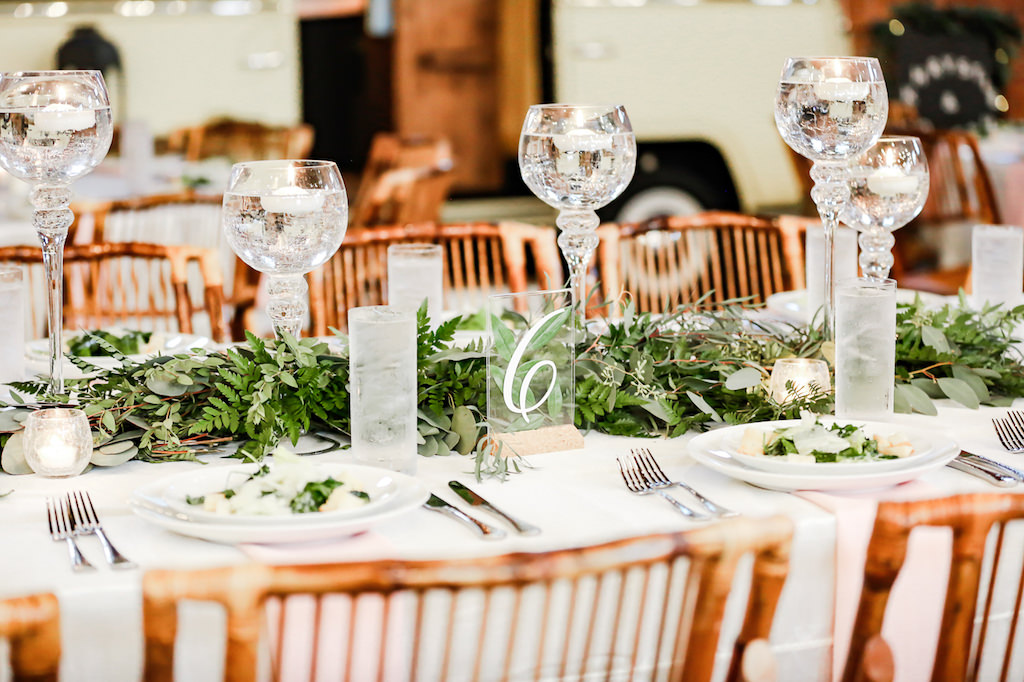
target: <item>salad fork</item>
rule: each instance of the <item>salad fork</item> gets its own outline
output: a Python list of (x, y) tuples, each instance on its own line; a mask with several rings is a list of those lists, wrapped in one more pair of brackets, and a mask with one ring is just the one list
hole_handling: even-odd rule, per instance
[(712, 502), (698, 491), (683, 481), (674, 481), (670, 480), (657, 462), (648, 448), (638, 448), (631, 451), (636, 467), (650, 487), (657, 488), (680, 487), (696, 498), (705, 509), (713, 515), (725, 518), (739, 515), (739, 513)]
[(64, 506), (64, 501), (47, 497), (46, 502), (48, 524), (51, 536), (54, 541), (66, 541), (72, 569), (76, 572), (95, 569), (91, 563), (83, 556), (74, 540), (73, 532), (67, 507)]
[(1007, 451), (1014, 453), (1024, 453), (1024, 412), (1010, 410), (1005, 418), (993, 418), (992, 422), (998, 438), (1000, 442)]
[(658, 494), (672, 504), (680, 512), (687, 517), (697, 520), (706, 520), (712, 518), (708, 514), (700, 513), (686, 506), (660, 489), (651, 487), (644, 478), (634, 461), (633, 465), (628, 464), (624, 465), (622, 458), (617, 458), (620, 472), (627, 488), (630, 492), (639, 495)]
[(114, 569), (126, 569), (135, 568), (136, 564), (124, 557), (112, 544), (106, 536), (88, 492), (75, 491), (68, 494), (68, 501), (72, 511), (72, 517), (75, 528), (75, 534), (95, 534), (101, 543), (107, 561)]

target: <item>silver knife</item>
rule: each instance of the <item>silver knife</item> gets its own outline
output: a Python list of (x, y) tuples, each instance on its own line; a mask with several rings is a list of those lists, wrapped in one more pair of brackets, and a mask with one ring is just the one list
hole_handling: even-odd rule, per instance
[(958, 457), (950, 461), (947, 466), (957, 470), (980, 478), (994, 485), (1002, 487), (1010, 487), (1014, 486), (1019, 482), (1017, 478), (1003, 473), (998, 473), (991, 469), (983, 468), (977, 464), (971, 462), (969, 458)]
[(474, 518), (435, 495), (431, 494), (429, 500), (422, 505), (428, 510), (435, 511), (461, 522), (467, 525), (486, 539), (500, 539), (506, 537), (506, 531), (490, 526)]
[(461, 483), (453, 480), (448, 483), (449, 487), (465, 501), (474, 506), (478, 506), (491, 512), (502, 518), (510, 524), (517, 532), (523, 535), (535, 535), (541, 532), (540, 528), (515, 518), (495, 507), (485, 499)]
[(1020, 481), (1024, 481), (1024, 472), (998, 461), (979, 455), (965, 451), (961, 451), (959, 457), (968, 459), (972, 463), (984, 468), (984, 466), (996, 472), (1013, 476)]

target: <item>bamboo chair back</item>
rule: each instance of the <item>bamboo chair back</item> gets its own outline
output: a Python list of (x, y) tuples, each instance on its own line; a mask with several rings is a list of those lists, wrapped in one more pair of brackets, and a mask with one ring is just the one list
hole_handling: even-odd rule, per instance
[(10, 652), (9, 656), (13, 682), (56, 682), (60, 668), (61, 651), (59, 603), (55, 596), (49, 593), (0, 600), (0, 638), (9, 641)]
[[(64, 249), (64, 326), (71, 329), (90, 329), (113, 325), (123, 325), (145, 330), (208, 334), (215, 342), (224, 341), (226, 336), (223, 315), (222, 280), (216, 252), (189, 246), (123, 242), (116, 243), (72, 245)], [(0, 247), (0, 261), (25, 265), (27, 288), (33, 296), (29, 329), (41, 336), (45, 333), (46, 288), (40, 247)], [(203, 282), (202, 306), (194, 306), (189, 291), (189, 266), (196, 263)], [(202, 326), (194, 325), (199, 313), (203, 313)]]
[(373, 226), (409, 224), (416, 222), (439, 221), (441, 208), (448, 197), (452, 181), (453, 160), (450, 143), (446, 140), (426, 137), (404, 137), (390, 133), (378, 133), (374, 138), (350, 213), (350, 228), (356, 229)]
[[(233, 308), (231, 323), (231, 340), (243, 340), (247, 316), (254, 310), (260, 277), (258, 273), (239, 259), (227, 244), (221, 224), (222, 196), (215, 194), (201, 194), (187, 190), (181, 192), (148, 196), (108, 202), (94, 206), (87, 211), (93, 222), (93, 242), (144, 242), (160, 244), (182, 244), (217, 251), (222, 278), (225, 303)], [(203, 306), (203, 277), (194, 262), (189, 267), (189, 289), (194, 307)]]
[[(843, 679), (847, 682), (892, 678), (869, 676), (868, 671), (879, 652), (887, 653), (887, 647), (881, 638), (883, 619), (890, 591), (903, 565), (912, 528), (923, 526), (950, 527), (953, 532), (952, 561), (938, 645), (931, 680), (935, 682), (962, 682), (966, 680), (1008, 680), (1024, 585), (1019, 562), (1006, 568), (1016, 591), (1011, 624), (1005, 636), (994, 636), (987, 642), (988, 629), (986, 625), (993, 610), (1010, 603), (993, 604), (997, 586), (1004, 584), (999, 565), (1008, 521), (1024, 518), (1024, 495), (987, 493), (961, 495), (939, 499), (880, 503), (867, 555), (863, 588)], [(1001, 669), (981, 668), (983, 653), (995, 654)], [(989, 553), (992, 562), (986, 562), (986, 547), (991, 539), (995, 541)], [(979, 601), (980, 588), (984, 583), (987, 587), (984, 598)], [(980, 630), (975, 632), (976, 621), (981, 623)], [(875, 655), (866, 654), (873, 646)]]
[(310, 301), (313, 335), (327, 335), (329, 326), (344, 330), (347, 326), (347, 311), (352, 307), (383, 304), (387, 299), (387, 249), (390, 244), (416, 242), (441, 244), (443, 248), (444, 292), (447, 309), (462, 312), (479, 310), (491, 294), (527, 291), (529, 285), (528, 256), (532, 256), (538, 283), (544, 288), (562, 285), (562, 271), (553, 229), (514, 222), (495, 223), (437, 224), (431, 223), (364, 229), (349, 230), (341, 247), (328, 263), (313, 273), (310, 279)]
[(307, 158), (312, 148), (314, 137), (313, 127), (305, 123), (290, 127), (280, 127), (226, 118), (209, 121), (203, 124), (177, 130), (168, 137), (168, 150), (183, 153), (187, 161), (195, 161), (215, 157), (227, 157), (233, 162), (273, 159), (298, 159)]
[(748, 296), (751, 303), (762, 303), (773, 293), (794, 289), (803, 281), (803, 223), (795, 220), (782, 222), (734, 213), (716, 211), (687, 216), (659, 218), (642, 223), (602, 225), (598, 230), (600, 241), (597, 251), (598, 274), (605, 300), (617, 300), (624, 291), (631, 296), (638, 311), (663, 312), (672, 310), (680, 304), (694, 301), (712, 291), (711, 304)]
[[(533, 554), (524, 553), (454, 561), (385, 561), (329, 565), (277, 566), (256, 565), (197, 571), (149, 571), (144, 577), (145, 680), (159, 682), (172, 679), (178, 602), (188, 599), (219, 602), (228, 611), (225, 681), (246, 682), (254, 679), (264, 617), (273, 678), (280, 678), (283, 670), (317, 680), (318, 670), (332, 670), (331, 679), (501, 679), (582, 678), (589, 674), (609, 679), (613, 665), (628, 680), (668, 672), (667, 679), (700, 682), (711, 680), (726, 603), (741, 557), (754, 554), (752, 590), (729, 679), (740, 679), (740, 658), (750, 642), (767, 638), (787, 570), (793, 524), (783, 516), (762, 519), (734, 519), (696, 530), (629, 539), (595, 546)], [(303, 637), (317, 643), (329, 628), (337, 627), (338, 645), (295, 652), (284, 645), (287, 627), (295, 627), (292, 594), (312, 599), (313, 632)]]

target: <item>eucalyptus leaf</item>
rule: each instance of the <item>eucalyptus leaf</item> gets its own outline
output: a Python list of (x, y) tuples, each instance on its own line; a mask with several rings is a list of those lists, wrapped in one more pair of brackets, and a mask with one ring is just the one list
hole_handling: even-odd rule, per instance
[(6, 474), (15, 475), (22, 475), (34, 473), (28, 465), (24, 453), (24, 432), (13, 433), (9, 438), (0, 455), (0, 466)]
[(761, 384), (763, 375), (759, 369), (747, 366), (740, 369), (730, 375), (725, 382), (725, 388), (731, 390), (745, 390)]
[(908, 409), (904, 410), (896, 410), (908, 412), (914, 411), (933, 416), (937, 414), (937, 410), (931, 399), (923, 390), (912, 384), (897, 384), (895, 387), (895, 393), (894, 397), (903, 401)]
[(989, 391), (982, 378), (975, 373), (970, 368), (960, 365), (953, 365), (952, 372), (954, 377), (963, 381), (971, 387), (980, 402), (984, 403), (989, 401), (991, 397)]
[(495, 350), (499, 356), (507, 361), (511, 359), (515, 349), (515, 338), (512, 332), (498, 316), (491, 314), (491, 330), (493, 337)]
[(686, 394), (696, 407), (702, 412), (711, 416), (714, 421), (719, 422), (723, 420), (718, 413), (702, 396), (691, 391), (688, 390)]
[(980, 403), (977, 395), (969, 384), (959, 379), (951, 377), (942, 377), (937, 380), (939, 386), (947, 397), (971, 409), (977, 409)]
[(950, 347), (947, 339), (944, 333), (934, 327), (929, 325), (925, 325), (920, 328), (923, 343), (941, 353), (946, 353), (950, 352)]

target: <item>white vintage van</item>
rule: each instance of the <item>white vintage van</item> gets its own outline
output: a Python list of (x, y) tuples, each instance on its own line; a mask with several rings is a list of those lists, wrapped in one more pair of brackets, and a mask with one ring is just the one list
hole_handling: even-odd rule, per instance
[(686, 214), (704, 207), (734, 208), (750, 212), (799, 204), (803, 195), (787, 149), (776, 130), (773, 115), (774, 96), (784, 59), (788, 56), (849, 54), (851, 49), (839, 0), (550, 0), (548, 21), (550, 54), (545, 81), (552, 101), (624, 103), (639, 142), (638, 168), (632, 184), (611, 208), (610, 217), (631, 220), (661, 213)]

